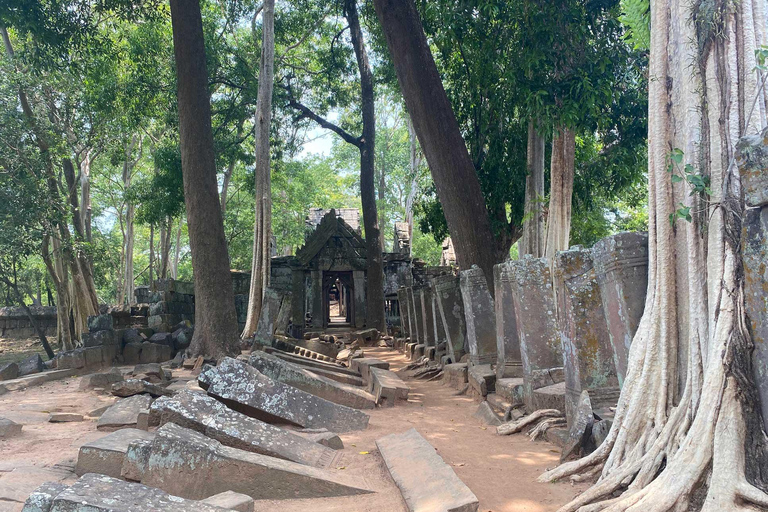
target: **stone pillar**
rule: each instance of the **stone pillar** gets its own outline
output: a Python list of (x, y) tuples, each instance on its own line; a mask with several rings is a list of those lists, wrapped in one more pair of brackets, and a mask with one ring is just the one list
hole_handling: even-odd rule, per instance
[(435, 278), (433, 282), (439, 313), (439, 318), (443, 326), (447, 343), (447, 351), (451, 358), (453, 363), (458, 363), (466, 352), (466, 327), (463, 303), (458, 277), (448, 275)]
[(421, 308), (423, 321), (424, 333), (422, 342), (427, 346), (435, 346), (434, 324), (432, 312), (432, 306), (431, 291), (429, 287), (424, 287), (419, 290), (419, 305)]
[(557, 309), (557, 322), (561, 337), (564, 366), (566, 417), (570, 426), (576, 416), (582, 391), (588, 391), (592, 408), (596, 410), (604, 407), (615, 406), (618, 400), (619, 389), (614, 360), (614, 356), (590, 250), (577, 247), (556, 254), (553, 268)]
[(447, 353), (447, 340), (445, 330), (440, 315), (437, 294), (434, 285), (434, 279), (430, 283), (431, 310), (431, 314), (433, 321), (433, 330), (436, 348), (437, 346), (435, 360), (440, 361), (441, 357)]
[(353, 271), (353, 278), (354, 288), (353, 292), (354, 308), (354, 317), (355, 327), (359, 329), (365, 325), (366, 319), (366, 302), (365, 279), (365, 271)]
[(561, 343), (557, 326), (551, 276), (548, 259), (544, 258), (536, 258), (526, 255), (522, 259), (510, 262), (512, 292), (518, 336), (520, 344), (524, 383), (524, 401), (529, 410), (535, 409), (533, 390), (558, 383), (551, 379), (551, 369), (562, 367)]
[(460, 271), (460, 287), (464, 305), (468, 344), (471, 365), (478, 365), (495, 364), (497, 360), (495, 316), (494, 300), (489, 291), (482, 269), (474, 265), (471, 269)]
[(322, 296), (322, 270), (311, 270), (311, 286), (310, 290), (311, 298), (310, 302), (312, 306), (311, 314), (312, 318), (311, 325), (314, 329), (323, 329), (323, 319), (325, 314), (322, 307), (323, 303)]
[(418, 290), (414, 290), (412, 286), (406, 288), (407, 292), (410, 309), (409, 313), (411, 314), (413, 330), (411, 336), (411, 341), (414, 343), (422, 343), (422, 336), (421, 332), (423, 328), (423, 322), (420, 308), (417, 305), (416, 297), (418, 297)]
[(408, 309), (407, 293), (404, 287), (400, 287), (397, 292), (399, 309), (400, 313), (401, 333), (401, 337), (408, 337), (411, 331), (410, 326), (410, 317)]
[(511, 279), (512, 273), (510, 261), (494, 265), (495, 311), (496, 320), (497, 360), (496, 373), (497, 379), (506, 378), (516, 378), (523, 377), (522, 359), (512, 296)]
[(764, 134), (741, 138), (739, 146), (738, 164), (742, 181), (747, 209), (744, 214), (742, 240), (742, 253), (744, 268), (744, 284), (745, 306), (754, 345), (752, 364), (756, 386), (759, 395), (765, 429), (768, 431), (768, 292), (768, 213), (768, 147)]
[(305, 277), (304, 270), (298, 270), (294, 269), (292, 272), (292, 312), (293, 328), (290, 336), (301, 338), (305, 327), (305, 313), (304, 309), (306, 301), (305, 292), (306, 294)]
[(613, 352), (619, 385), (623, 385), (623, 381), (627, 373), (629, 349), (644, 310), (648, 281), (648, 233), (624, 232), (601, 239), (592, 249), (592, 257)]

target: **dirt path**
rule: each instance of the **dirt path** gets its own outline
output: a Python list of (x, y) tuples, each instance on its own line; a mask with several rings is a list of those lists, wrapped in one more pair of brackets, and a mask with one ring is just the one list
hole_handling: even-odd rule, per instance
[[(532, 442), (522, 435), (501, 437), (472, 416), (479, 403), (465, 396), (456, 396), (456, 391), (437, 382), (408, 380), (412, 392), (406, 405), (370, 411), (370, 427), (365, 431), (341, 435), (346, 447), (334, 471), (355, 477), (376, 493), (356, 497), (257, 502), (256, 511), (307, 512), (397, 512), (406, 510), (405, 504), (390, 477), (375, 447), (375, 440), (387, 434), (416, 428), (479, 498), (481, 512), (549, 512), (573, 498), (584, 486), (538, 484), (535, 480), (544, 469), (557, 464), (559, 452), (546, 442)], [(29, 492), (44, 481), (72, 482), (76, 478), (72, 471), (80, 445), (104, 435), (95, 429), (95, 420), (64, 424), (47, 423), (49, 411), (64, 411), (85, 414), (111, 401), (113, 397), (78, 391), (79, 379), (73, 378), (18, 392), (13, 392), (0, 396), (0, 416), (25, 424), (23, 435), (8, 441), (0, 441), (0, 512), (18, 511)], [(367, 355), (389, 361), (395, 371), (407, 363), (399, 353), (385, 349), (366, 349)], [(187, 374), (178, 374), (182, 378), (192, 378)]]

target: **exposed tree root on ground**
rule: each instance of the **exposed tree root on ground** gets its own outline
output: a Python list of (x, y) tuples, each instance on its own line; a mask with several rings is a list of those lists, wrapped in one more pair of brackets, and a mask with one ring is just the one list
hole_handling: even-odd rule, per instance
[(503, 424), (497, 427), (497, 435), (510, 435), (521, 431), (526, 427), (535, 423), (540, 420), (547, 418), (559, 418), (563, 417), (563, 413), (556, 409), (542, 409), (536, 411), (529, 415), (519, 420)]
[(533, 428), (528, 432), (529, 438), (534, 441), (540, 438), (545, 435), (550, 428), (555, 427), (565, 426), (566, 422), (565, 418), (560, 417), (556, 418), (548, 418), (541, 421)]

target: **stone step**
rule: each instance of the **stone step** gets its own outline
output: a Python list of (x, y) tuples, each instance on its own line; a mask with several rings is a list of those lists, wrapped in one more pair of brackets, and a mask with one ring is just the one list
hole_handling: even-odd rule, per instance
[(152, 397), (146, 393), (125, 398), (119, 400), (102, 414), (97, 423), (97, 429), (108, 431), (129, 427), (147, 430), (148, 426), (148, 414), (149, 408), (152, 402)]
[(373, 358), (356, 358), (351, 360), (350, 365), (350, 369), (358, 373), (366, 384), (370, 383), (369, 369), (372, 367), (380, 368), (385, 370), (389, 370), (390, 366), (388, 362)]
[(132, 442), (139, 439), (152, 440), (156, 434), (133, 428), (125, 428), (111, 433), (81, 446), (78, 455), (75, 473), (79, 476), (89, 473), (97, 473), (120, 479), (123, 462), (129, 446)]
[(271, 379), (246, 363), (230, 358), (224, 358), (217, 367), (205, 366), (197, 381), (208, 393), (239, 412), (268, 423), (285, 423), (307, 428), (325, 428), (333, 432), (340, 433), (367, 428), (369, 417), (364, 412), (331, 402), (306, 392)]
[(454, 388), (459, 389), (468, 383), (468, 363), (453, 363), (443, 366), (444, 375), (443, 379), (445, 383)]
[(533, 404), (535, 410), (544, 409), (556, 409), (565, 414), (565, 398), (566, 390), (564, 381), (559, 383), (535, 389), (533, 393)]
[(370, 378), (369, 389), (374, 396), (377, 404), (381, 406), (392, 407), (399, 401), (407, 401), (410, 387), (406, 385), (398, 375), (391, 371), (375, 367), (369, 367)]
[(336, 454), (333, 450), (291, 432), (247, 416), (230, 409), (215, 399), (204, 394), (190, 391), (183, 391), (172, 397), (163, 397), (155, 401), (151, 407), (151, 416), (156, 417), (159, 426), (170, 422), (196, 431), (227, 446), (316, 467), (326, 468), (331, 466)]
[(485, 397), (489, 393), (495, 392), (496, 373), (492, 368), (490, 364), (484, 364), (482, 365), (474, 365), (469, 367), (467, 376), (471, 389), (481, 397)]
[(231, 491), (248, 495), (254, 499), (304, 499), (365, 494), (373, 492), (360, 485), (355, 475), (337, 474), (324, 470), (225, 446), (199, 433), (168, 422), (157, 431), (141, 483), (187, 499), (202, 499), (226, 491)]
[(249, 364), (268, 377), (330, 401), (334, 403), (358, 409), (371, 409), (375, 408), (377, 401), (376, 397), (362, 389), (353, 387), (314, 373), (301, 367), (261, 351), (253, 351), (249, 359)]
[(433, 446), (429, 443), (413, 428), (401, 434), (392, 434), (377, 440), (376, 444), (394, 481), (400, 490), (410, 512), (476, 512), (479, 507), (478, 499), (436, 452)]
[(510, 403), (514, 405), (523, 403), (524, 395), (524, 378), (503, 378), (496, 380), (495, 391), (498, 395)]

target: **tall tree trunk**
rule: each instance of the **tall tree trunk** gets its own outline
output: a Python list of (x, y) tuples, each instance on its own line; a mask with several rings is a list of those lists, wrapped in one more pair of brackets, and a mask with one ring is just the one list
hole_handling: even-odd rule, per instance
[(180, 216), (176, 233), (175, 247), (174, 250), (174, 257), (172, 265), (172, 275), (173, 279), (178, 279), (178, 267), (179, 263), (181, 246), (180, 247), (181, 240), (181, 236), (183, 220), (183, 216), (184, 215)]
[(373, 77), (363, 39), (363, 35), (359, 21), (356, 0), (345, 0), (344, 12), (350, 28), (350, 36), (356, 57), (361, 80), (361, 91), (363, 130), (360, 147), (360, 173), (361, 199), (365, 232), (367, 265), (366, 317), (368, 326), (373, 327), (382, 332), (386, 332), (386, 324), (384, 307), (383, 262), (381, 235), (379, 227), (376, 201), (375, 180), (375, 114)]
[(575, 132), (568, 128), (560, 127), (555, 129), (553, 135), (550, 174), (550, 196), (546, 227), (546, 235), (544, 247), (544, 256), (551, 259), (558, 252), (569, 248), (571, 218), (571, 208), (574, 176), (575, 154)]
[(50, 251), (50, 236), (46, 236), (43, 241), (41, 254), (56, 292), (57, 324), (57, 339), (61, 350), (66, 351), (74, 349), (73, 336), (69, 321), (71, 306), (71, 301), (69, 293), (68, 284), (67, 266), (62, 261), (60, 253), (57, 249), (59, 245), (54, 237), (54, 251), (53, 256)]
[[(92, 160), (90, 150), (87, 150), (82, 165), (80, 178), (81, 194), (81, 208), (80, 206), (81, 222), (85, 241), (92, 242), (92, 210), (90, 188), (90, 180)], [(92, 258), (89, 256), (89, 262), (92, 266)]]
[[(129, 200), (126, 205), (125, 222), (124, 255), (125, 253), (123, 272), (123, 300), (130, 305), (133, 301), (135, 287), (134, 266), (134, 253), (135, 231), (134, 225), (135, 205)], [(138, 138), (134, 135), (125, 152), (122, 175), (123, 185), (123, 190), (126, 191), (131, 187), (133, 171), (135, 162), (132, 159), (133, 150)]]
[[(221, 192), (220, 193), (220, 200), (222, 215), (225, 218), (228, 193), (228, 189), (230, 185), (231, 179), (237, 160), (236, 156), (233, 155), (230, 160), (229, 164), (224, 173)], [(235, 139), (240, 140), (242, 136), (243, 126), (243, 120), (238, 125)]]
[(400, 86), (418, 138), (430, 168), (445, 215), (460, 267), (466, 269), (475, 264), (482, 268), (486, 276), (491, 276), (496, 259), (494, 238), (479, 181), (436, 67), (413, 0), (375, 0), (374, 5), (385, 35)]
[[(589, 456), (541, 475), (544, 481), (602, 468), (599, 482), (561, 510), (570, 512), (595, 501), (608, 500), (589, 510), (632, 511), (657, 512), (697, 510), (704, 512), (765, 510), (768, 506), (768, 477), (765, 470), (767, 440), (760, 420), (751, 367), (752, 344), (744, 307), (743, 271), (740, 251), (744, 205), (739, 170), (734, 161), (738, 137), (759, 132), (768, 124), (763, 108), (765, 92), (755, 76), (755, 50), (765, 43), (766, 11), (761, 0), (702, 4), (679, 0), (652, 1), (649, 97), (649, 281), (644, 313), (630, 350), (628, 372), (608, 438)], [(675, 147), (683, 152), (677, 176), (688, 163), (696, 174), (711, 177), (711, 197), (693, 193), (685, 179), (674, 184), (668, 169)], [(680, 203), (692, 209), (690, 223), (674, 217)]]
[(153, 288), (154, 266), (154, 224), (150, 224), (149, 252), (149, 264), (148, 268), (149, 276), (149, 285), (151, 291)]
[(259, 77), (259, 85), (255, 120), (256, 162), (255, 174), (256, 184), (254, 238), (248, 310), (245, 326), (241, 334), (242, 338), (250, 338), (255, 333), (260, 315), (265, 289), (269, 286), (271, 269), (271, 216), (272, 212), (270, 150), (270, 132), (273, 88), (274, 82), (274, 0), (265, 0), (262, 10), (262, 48)]
[(525, 188), (525, 195), (523, 229), (520, 241), (518, 254), (521, 256), (529, 254), (537, 258), (544, 255), (544, 221), (542, 209), (544, 194), (545, 138), (539, 131), (540, 127), (536, 121), (530, 120), (528, 126), (527, 159), (527, 174)]
[(201, 355), (216, 358), (239, 353), (237, 323), (229, 258), (217, 188), (216, 171), (203, 31), (199, 0), (170, 0), (177, 77), (180, 141), (186, 210), (195, 286), (196, 322), (194, 334), (188, 351), (191, 356)]
[(414, 213), (413, 211), (415, 198), (418, 186), (418, 168), (420, 167), (423, 156), (419, 150), (417, 144), (417, 139), (412, 120), (409, 113), (407, 125), (409, 137), (409, 162), (411, 181), (406, 201), (405, 214), (405, 219), (408, 224), (409, 234), (409, 238), (411, 245), (413, 242)]

